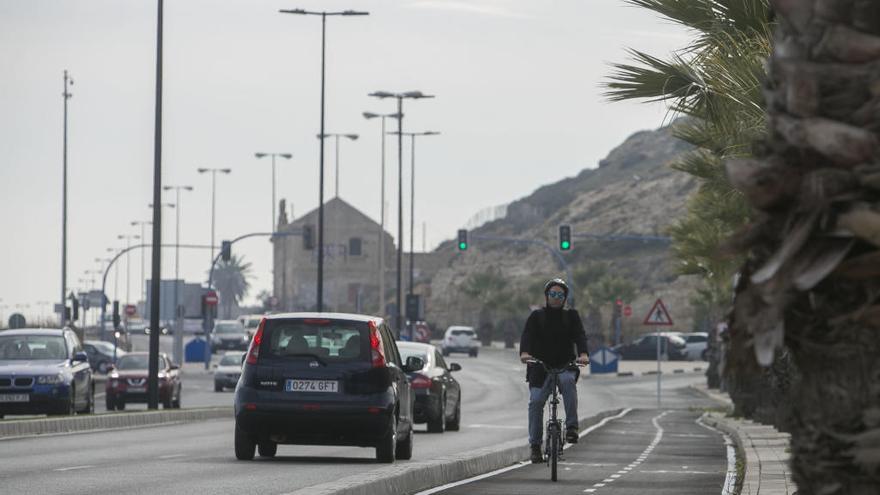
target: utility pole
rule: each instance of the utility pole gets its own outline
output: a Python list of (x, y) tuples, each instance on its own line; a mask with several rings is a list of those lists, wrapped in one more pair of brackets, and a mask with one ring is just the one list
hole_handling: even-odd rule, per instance
[(59, 321), (62, 327), (66, 324), (65, 317), (65, 310), (67, 298), (66, 290), (67, 278), (67, 187), (68, 165), (67, 161), (68, 153), (67, 137), (68, 133), (68, 101), (72, 96), (68, 89), (68, 85), (73, 85), (73, 80), (69, 76), (67, 70), (64, 70), (63, 75), (63, 174), (62, 209), (62, 246), (61, 291)]

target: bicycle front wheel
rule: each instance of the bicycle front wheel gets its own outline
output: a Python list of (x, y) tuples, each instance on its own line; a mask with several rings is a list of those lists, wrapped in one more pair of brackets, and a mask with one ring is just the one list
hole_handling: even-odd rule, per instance
[(558, 428), (550, 435), (550, 450), (548, 454), (550, 462), (551, 474), (551, 481), (556, 482), (557, 480), (557, 466), (559, 457), (560, 445), (560, 434)]

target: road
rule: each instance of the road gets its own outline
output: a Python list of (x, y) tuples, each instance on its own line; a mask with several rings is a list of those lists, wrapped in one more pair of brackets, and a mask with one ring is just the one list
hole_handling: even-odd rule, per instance
[[(375, 463), (373, 448), (280, 446), (276, 459), (258, 459), (253, 462), (235, 461), (232, 448), (233, 422), (231, 418), (184, 425), (175, 425), (120, 431), (73, 434), (0, 441), (0, 452), (15, 452), (15, 457), (0, 462), (0, 486), (12, 493), (111, 494), (123, 490), (129, 493), (183, 492), (202, 493), (282, 493), (324, 482), (382, 467)], [(478, 359), (455, 354), (447, 361), (460, 363), (464, 369), (456, 375), (463, 389), (462, 431), (428, 435), (423, 424), (418, 426), (414, 449), (414, 460), (462, 452), (515, 439), (526, 441), (526, 406), (527, 396), (523, 367), (512, 350), (483, 349)], [(583, 378), (579, 384), (579, 414), (586, 416), (614, 408), (651, 408), (655, 406), (656, 380), (652, 377), (596, 378)], [(664, 407), (685, 410), (713, 405), (687, 386), (704, 378), (698, 373), (668, 376), (664, 381)], [(229, 403), (232, 393), (192, 392), (188, 390), (186, 406), (194, 406), (198, 401)], [(197, 379), (187, 375), (187, 383)]]

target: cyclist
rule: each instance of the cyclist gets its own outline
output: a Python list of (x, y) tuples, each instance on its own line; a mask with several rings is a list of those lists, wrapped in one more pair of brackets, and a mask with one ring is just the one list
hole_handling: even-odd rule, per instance
[[(556, 278), (547, 282), (544, 288), (546, 307), (531, 312), (521, 337), (520, 350), (520, 360), (525, 363), (532, 359), (541, 359), (548, 367), (558, 368), (574, 361), (585, 365), (589, 363), (586, 336), (580, 316), (576, 310), (564, 308), (570, 289), (564, 280)], [(550, 378), (543, 367), (529, 362), (526, 379), (529, 385), (528, 428), (532, 463), (543, 463), (542, 446), (544, 406), (551, 392)], [(565, 438), (568, 443), (578, 443), (577, 397), (576, 382), (579, 372), (576, 367), (559, 375), (560, 389), (564, 404), (566, 432)], [(576, 346), (577, 356), (573, 350)]]

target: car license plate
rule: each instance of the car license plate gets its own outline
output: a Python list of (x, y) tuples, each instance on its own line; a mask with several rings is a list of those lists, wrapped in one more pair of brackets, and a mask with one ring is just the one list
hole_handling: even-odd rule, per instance
[(338, 381), (332, 380), (314, 380), (290, 379), (285, 381), (285, 391), (290, 392), (338, 392)]
[(0, 394), (0, 403), (19, 402), (29, 402), (30, 396), (27, 394)]
[(133, 393), (142, 393), (146, 392), (146, 388), (144, 387), (128, 387), (127, 391)]

